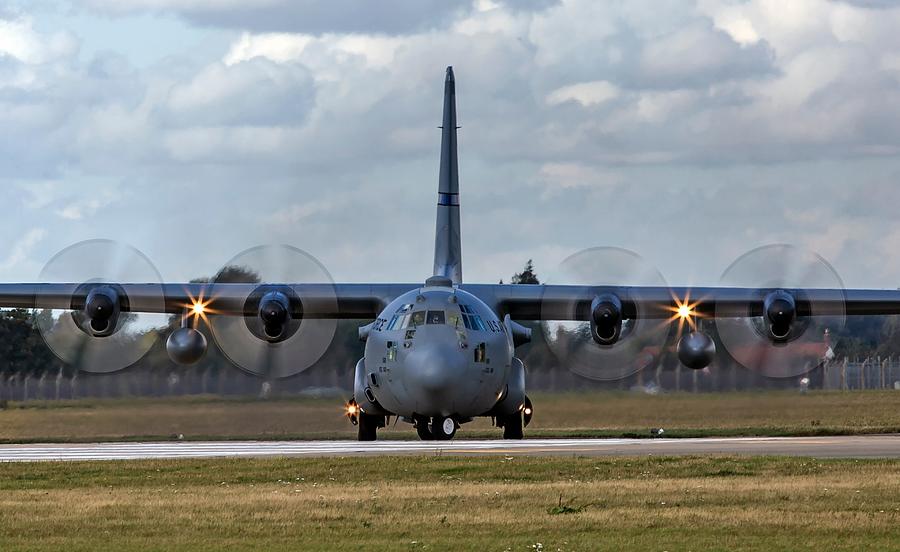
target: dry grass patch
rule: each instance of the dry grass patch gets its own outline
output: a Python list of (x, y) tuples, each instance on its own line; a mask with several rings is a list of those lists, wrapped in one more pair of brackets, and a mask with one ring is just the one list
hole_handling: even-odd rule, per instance
[[(653, 396), (625, 392), (548, 394), (534, 394), (536, 412), (534, 421), (526, 433), (530, 436), (648, 436), (650, 428), (665, 427), (668, 436), (751, 435), (808, 435), (900, 432), (900, 391), (870, 391), (866, 392), (813, 392), (803, 395), (792, 392), (698, 394), (676, 393)], [(276, 439), (354, 439), (355, 431), (344, 416), (340, 399), (292, 399), (261, 401), (197, 397), (177, 399), (147, 399), (14, 404), (0, 412), (0, 442), (169, 439), (182, 434), (188, 439), (251, 438)], [(500, 434), (485, 418), (464, 426), (459, 436), (496, 438)], [(380, 433), (385, 438), (413, 439), (416, 435), (410, 426), (401, 423)]]
[[(781, 458), (475, 458), (401, 457), (395, 458), (143, 461), (138, 462), (10, 464), (0, 466), (0, 542), (3, 550), (271, 550), (532, 550), (537, 542), (546, 550), (761, 550), (821, 550), (900, 549), (900, 463), (893, 461), (816, 460)], [(561, 500), (575, 507), (570, 514), (554, 510)]]

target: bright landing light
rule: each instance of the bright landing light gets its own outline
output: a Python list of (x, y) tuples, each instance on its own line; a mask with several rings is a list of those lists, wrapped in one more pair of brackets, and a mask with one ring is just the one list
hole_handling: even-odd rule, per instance
[(703, 316), (696, 310), (701, 301), (691, 302), (689, 295), (682, 300), (677, 297), (673, 294), (672, 298), (674, 302), (673, 306), (667, 307), (673, 314), (669, 319), (664, 322), (669, 323), (678, 321), (678, 328), (679, 336), (686, 322), (692, 330), (696, 330), (696, 324), (695, 320)]
[(205, 305), (201, 302), (194, 302), (192, 309), (192, 313), (197, 316), (201, 316), (205, 313), (206, 309)]

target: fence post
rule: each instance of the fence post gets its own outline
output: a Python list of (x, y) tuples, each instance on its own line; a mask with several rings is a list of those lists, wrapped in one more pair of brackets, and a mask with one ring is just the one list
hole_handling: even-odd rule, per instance
[(870, 359), (868, 356), (863, 362), (859, 370), (859, 386), (860, 390), (865, 390), (865, 376), (866, 368), (870, 363)]
[(849, 361), (848, 357), (845, 357), (841, 367), (840, 382), (840, 388), (842, 391), (847, 390), (847, 383), (846, 378)]

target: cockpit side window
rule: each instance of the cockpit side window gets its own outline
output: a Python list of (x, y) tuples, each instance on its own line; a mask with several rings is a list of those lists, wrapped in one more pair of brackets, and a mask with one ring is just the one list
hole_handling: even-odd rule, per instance
[(432, 325), (441, 325), (445, 324), (445, 312), (441, 310), (428, 310), (427, 313), (427, 324)]
[(465, 325), (467, 329), (479, 331), (488, 331), (481, 316), (476, 313), (476, 311), (467, 305), (462, 305), (461, 303), (460, 307)]
[(405, 329), (409, 324), (410, 316), (412, 315), (408, 314), (398, 314), (393, 316), (390, 322), (387, 327), (387, 330), (398, 330)]

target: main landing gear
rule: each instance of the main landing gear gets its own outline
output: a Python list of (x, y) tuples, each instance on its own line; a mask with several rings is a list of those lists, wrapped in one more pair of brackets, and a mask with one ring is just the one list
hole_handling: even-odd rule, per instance
[(533, 416), (533, 405), (530, 399), (526, 396), (521, 410), (509, 415), (496, 417), (496, 425), (503, 428), (503, 438), (510, 440), (520, 440), (524, 438), (524, 427), (528, 426)]
[(385, 416), (371, 415), (362, 413), (359, 415), (358, 430), (358, 441), (377, 441), (377, 429), (385, 426)]
[(414, 417), (414, 424), (418, 435), (421, 440), (449, 440), (453, 439), (459, 426), (453, 418), (440, 416), (432, 418), (421, 416)]
[(385, 416), (367, 414), (361, 410), (355, 400), (351, 398), (346, 405), (346, 414), (352, 423), (358, 427), (358, 441), (377, 441), (377, 430), (386, 426), (387, 421)]
[(503, 438), (510, 440), (520, 440), (524, 438), (523, 423), (523, 419), (522, 412), (520, 411), (513, 414), (497, 418), (497, 425), (503, 427)]

